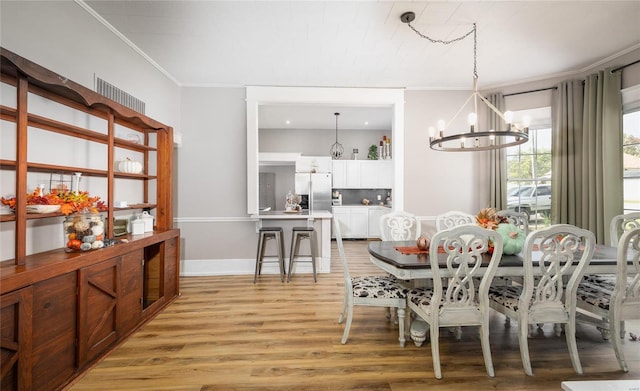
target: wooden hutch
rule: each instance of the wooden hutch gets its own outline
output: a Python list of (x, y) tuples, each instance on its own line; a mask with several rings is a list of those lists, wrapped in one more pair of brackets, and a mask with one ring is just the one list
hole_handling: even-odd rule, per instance
[[(173, 129), (122, 105), (0, 47), (2, 94), (12, 95), (0, 105), (2, 143), (15, 141), (15, 151), (5, 144), (0, 161), (0, 174), (15, 178), (15, 188), (2, 190), (17, 195), (14, 213), (0, 215), (3, 235), (14, 236), (14, 259), (6, 259), (0, 263), (0, 328), (1, 390), (55, 390), (65, 387), (175, 299), (179, 293), (179, 230), (173, 229), (172, 203)], [(107, 239), (113, 237), (113, 223), (118, 214), (151, 210), (155, 217), (154, 230), (140, 235), (119, 236), (116, 244), (91, 251), (66, 252), (64, 248), (41, 249), (41, 241), (53, 242), (51, 238), (38, 237), (40, 226), (46, 222), (62, 231), (62, 213), (28, 214), (24, 195), (34, 189), (28, 187), (30, 175), (50, 175), (50, 173), (79, 174), (100, 182), (105, 194), (98, 194), (108, 207), (105, 215)], [(85, 150), (101, 149), (96, 169), (94, 156), (84, 165), (41, 161), (37, 151), (43, 151), (41, 143), (51, 137), (60, 137), (63, 144), (82, 145)], [(116, 171), (116, 156), (123, 151), (139, 156), (143, 166), (143, 173), (135, 174)], [(113, 204), (120, 191), (133, 183), (141, 202), (117, 209)], [(45, 102), (46, 110), (34, 110), (32, 102)], [(136, 140), (122, 134), (134, 134)]]

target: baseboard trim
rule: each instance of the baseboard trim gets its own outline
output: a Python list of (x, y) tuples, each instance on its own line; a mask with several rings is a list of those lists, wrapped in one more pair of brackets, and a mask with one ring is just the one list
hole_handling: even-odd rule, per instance
[[(185, 277), (208, 276), (253, 275), (255, 268), (255, 259), (204, 259), (180, 260), (180, 276)], [(312, 273), (312, 268), (310, 263), (306, 262), (294, 262), (294, 274), (308, 274)], [(317, 258), (317, 273), (330, 273), (330, 258)], [(279, 274), (279, 268), (276, 262), (263, 263), (262, 274)], [(285, 263), (287, 267), (289, 260), (285, 258)], [(306, 261), (303, 257), (300, 261)]]

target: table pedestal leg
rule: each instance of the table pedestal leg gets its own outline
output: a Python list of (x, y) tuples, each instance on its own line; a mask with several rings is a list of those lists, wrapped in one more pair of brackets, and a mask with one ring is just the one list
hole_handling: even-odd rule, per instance
[(429, 330), (429, 326), (428, 323), (421, 319), (415, 319), (411, 322), (410, 331), (410, 336), (416, 346), (420, 347), (426, 339), (427, 334)]

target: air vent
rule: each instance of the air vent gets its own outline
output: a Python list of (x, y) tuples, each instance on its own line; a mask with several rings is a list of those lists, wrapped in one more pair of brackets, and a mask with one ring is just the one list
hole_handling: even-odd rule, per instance
[(131, 109), (142, 114), (145, 114), (145, 102), (116, 87), (100, 78), (96, 76), (96, 92)]

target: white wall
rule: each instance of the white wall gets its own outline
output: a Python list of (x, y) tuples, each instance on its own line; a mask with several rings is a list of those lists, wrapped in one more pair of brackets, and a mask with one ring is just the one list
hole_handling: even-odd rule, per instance
[(94, 74), (106, 81), (146, 102), (146, 115), (179, 130), (180, 124), (180, 112), (179, 108), (180, 90), (178, 86), (156, 69), (83, 9), (73, 1), (4, 1), (0, 1), (0, 45), (7, 49), (90, 89), (94, 89)]
[(177, 183), (177, 208), (175, 212), (177, 227), (181, 229), (183, 258), (189, 260), (225, 260), (229, 263), (236, 259), (254, 259), (256, 242), (255, 223), (246, 215), (246, 123), (245, 88), (182, 88), (183, 145), (177, 149), (176, 179)]
[(429, 126), (434, 126), (439, 119), (449, 120), (470, 95), (469, 91), (423, 91), (407, 90), (405, 94), (405, 154), (404, 158), (405, 210), (426, 218), (432, 217), (450, 210), (457, 210), (472, 214), (488, 204), (486, 181), (486, 170), (482, 171), (485, 153), (471, 152), (443, 152), (430, 150), (427, 130)]

